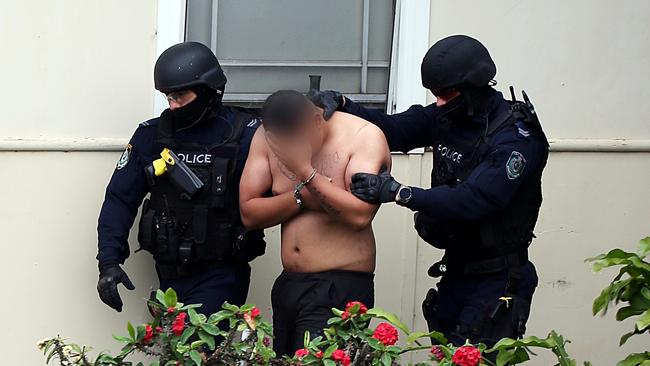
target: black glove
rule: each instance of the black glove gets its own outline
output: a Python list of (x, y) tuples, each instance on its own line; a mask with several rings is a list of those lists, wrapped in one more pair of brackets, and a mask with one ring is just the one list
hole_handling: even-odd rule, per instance
[(394, 202), (396, 197), (397, 192), (401, 185), (386, 170), (382, 170), (379, 175), (366, 173), (357, 173), (352, 176), (351, 192), (360, 199), (369, 203), (378, 204), (388, 202)]
[(312, 90), (307, 93), (307, 97), (317, 106), (324, 109), (323, 115), (325, 120), (329, 120), (334, 113), (343, 106), (345, 101), (344, 97), (341, 93), (337, 91), (328, 90), (326, 91)]
[(116, 264), (100, 267), (99, 281), (97, 285), (97, 289), (101, 300), (106, 304), (120, 313), (122, 310), (123, 303), (120, 297), (116, 286), (121, 282), (128, 290), (134, 290), (135, 288), (131, 281), (125, 272), (121, 269), (119, 265)]

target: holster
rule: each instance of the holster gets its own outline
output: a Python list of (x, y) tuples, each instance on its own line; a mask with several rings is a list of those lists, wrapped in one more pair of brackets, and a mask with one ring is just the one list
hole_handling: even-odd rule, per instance
[(435, 331), (439, 331), (439, 325), (437, 315), (437, 309), (438, 293), (436, 289), (430, 288), (428, 291), (424, 301), (423, 300), (422, 307), (423, 315), (426, 321), (429, 332)]
[(485, 308), (481, 315), (468, 331), (467, 337), (474, 342), (479, 342), (484, 343), (490, 347), (504, 337), (516, 339), (522, 337), (526, 330), (526, 325), (530, 311), (530, 303), (524, 298), (515, 295), (513, 296), (505, 296), (490, 303)]

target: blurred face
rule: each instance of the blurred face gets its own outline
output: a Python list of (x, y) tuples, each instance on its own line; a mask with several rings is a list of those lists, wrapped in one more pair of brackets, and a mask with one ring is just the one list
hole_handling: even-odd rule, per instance
[(190, 90), (180, 90), (182, 91), (177, 91), (166, 94), (167, 102), (168, 100), (170, 110), (174, 110), (182, 107), (190, 103), (196, 99), (198, 95), (194, 91)]
[(325, 122), (322, 116), (323, 111), (314, 106), (303, 118), (297, 125), (296, 127), (291, 130), (281, 133), (276, 131), (276, 135), (283, 138), (288, 143), (299, 140), (302, 142), (307, 142), (311, 145), (312, 151), (317, 152), (322, 146), (324, 139), (324, 132)]
[(436, 98), (436, 104), (439, 108), (445, 105), (460, 95), (460, 93), (457, 89), (453, 88), (448, 88), (450, 89), (445, 89), (437, 91), (432, 91), (432, 92)]

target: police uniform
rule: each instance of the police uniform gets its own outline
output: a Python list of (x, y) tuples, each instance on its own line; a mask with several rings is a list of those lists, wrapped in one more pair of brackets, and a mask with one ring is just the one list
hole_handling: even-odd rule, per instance
[(132, 291), (135, 287), (121, 266), (129, 255), (128, 235), (140, 205), (142, 205), (138, 234), (139, 248), (153, 254), (161, 289), (173, 288), (183, 303), (203, 304), (199, 310), (205, 314), (217, 312), (225, 301), (236, 304), (244, 304), (247, 295), (250, 279), (249, 261), (264, 252), (263, 231), (246, 231), (241, 221), (239, 209), (239, 182), (258, 121), (249, 111), (222, 106), (222, 99), (227, 79), (216, 57), (209, 47), (197, 42), (182, 42), (163, 51), (154, 65), (154, 83), (156, 89), (166, 95), (170, 105), (159, 117), (140, 124), (119, 160), (115, 171), (107, 187), (98, 225), (99, 249), (97, 257), (99, 264), (98, 294), (103, 302), (117, 311), (121, 311), (123, 304), (117, 288), (120, 283)]
[[(492, 91), (487, 114), (478, 115), (462, 124), (445, 121), (441, 116), (441, 109), (434, 104), (426, 106), (413, 106), (403, 113), (391, 115), (364, 108), (347, 99), (343, 110), (369, 120), (382, 129), (392, 151), (406, 152), (418, 147), (433, 147), (434, 161), (431, 189), (412, 188), (412, 198), (404, 205), (417, 213), (416, 226), (420, 235), (431, 244), (445, 250), (445, 258), (430, 269), (429, 275), (442, 276), (437, 292), (431, 291), (423, 307), (431, 328), (447, 334), (455, 344), (463, 344), (466, 339), (490, 343), (504, 336), (516, 337), (523, 332), (534, 290), (538, 281), (534, 265), (528, 261), (527, 249), (533, 238), (533, 231), (542, 199), (541, 190), (541, 175), (548, 156), (548, 142), (538, 123), (528, 121), (526, 115), (513, 112), (513, 107), (498, 91)], [(518, 302), (518, 314), (509, 313), (504, 316), (514, 316), (516, 331), (497, 329), (493, 326), (498, 322), (499, 308), (512, 306), (514, 301)]]
[(415, 211), (415, 229), (425, 241), (445, 251), (444, 258), (429, 269), (429, 275), (441, 278), (437, 290), (430, 289), (422, 306), (430, 330), (442, 331), (457, 346), (468, 340), (490, 344), (504, 337), (516, 338), (523, 335), (530, 310), (530, 302), (538, 281), (535, 269), (528, 259), (528, 252), (542, 199), (541, 178), (548, 156), (548, 143), (533, 107), (525, 92), (523, 102), (516, 100), (511, 86), (512, 101), (506, 101), (500, 93), (493, 89), (496, 66), (486, 47), (474, 38), (464, 35), (453, 35), (437, 41), (426, 53), (421, 64), (422, 85), (436, 96), (437, 103), (426, 106), (415, 105), (402, 113), (391, 115), (361, 107), (335, 91), (311, 91), (308, 97), (322, 109), (327, 120), (337, 109), (354, 114), (372, 122), (382, 129), (392, 151), (409, 151), (415, 148), (433, 147), (434, 159), (430, 190), (401, 185), (385, 170), (378, 173), (357, 173), (352, 176), (351, 191), (358, 198), (374, 204), (393, 202)]
[[(108, 186), (99, 219), (99, 252), (97, 256), (100, 266), (123, 263), (129, 255), (128, 235), (139, 207), (149, 192), (152, 196), (144, 202), (138, 237), (141, 247), (153, 253), (162, 289), (173, 288), (183, 303), (202, 303), (201, 312), (210, 314), (219, 310), (224, 301), (243, 305), (247, 295), (250, 277), (249, 259), (263, 252), (262, 232), (249, 233), (257, 242), (249, 245), (258, 247), (240, 257), (242, 250), (234, 247), (243, 226), (239, 220), (238, 187), (252, 138), (259, 124), (257, 120), (233, 108), (220, 107), (214, 116), (189, 129), (177, 132), (167, 141), (159, 117), (140, 124), (119, 161)], [(181, 217), (175, 217), (172, 230), (155, 230), (152, 225), (164, 226), (159, 221), (165, 215), (178, 215), (183, 199), (182, 192), (175, 192), (164, 175), (152, 186), (144, 169), (159, 157), (163, 147), (171, 148), (193, 171), (199, 172), (206, 185), (201, 196), (186, 201), (186, 208), (197, 208)], [(219, 220), (206, 214), (216, 197), (222, 197), (219, 210), (228, 209)], [(228, 173), (229, 166), (225, 166), (223, 173), (215, 173), (233, 156), (232, 173)], [(236, 151), (222, 151), (227, 143), (237, 147)], [(167, 245), (167, 250), (160, 250), (159, 245)], [(166, 214), (163, 205), (170, 205)], [(228, 237), (213, 238), (220, 234)], [(188, 246), (184, 252), (183, 243)]]

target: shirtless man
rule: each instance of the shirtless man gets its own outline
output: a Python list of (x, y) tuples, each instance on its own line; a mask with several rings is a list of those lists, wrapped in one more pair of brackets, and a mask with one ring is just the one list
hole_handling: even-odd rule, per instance
[(371, 307), (374, 303), (375, 241), (371, 223), (379, 207), (360, 200), (350, 193), (351, 177), (354, 173), (367, 171), (378, 172), (383, 168), (390, 169), (391, 158), (386, 140), (379, 129), (361, 118), (338, 111), (327, 122), (322, 118), (322, 111), (297, 91), (278, 91), (267, 99), (262, 110), (262, 127), (255, 133), (240, 185), (240, 204), (243, 223), (249, 229), (265, 228), (281, 224), (281, 256), (284, 269), (273, 286), (272, 295), (273, 318), (275, 339), (274, 348), (278, 355), (292, 355), (296, 349), (302, 348), (305, 330), (313, 335), (321, 333), (330, 317), (332, 307), (343, 308), (347, 302), (358, 300)]

